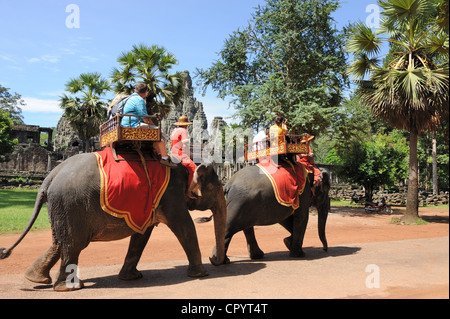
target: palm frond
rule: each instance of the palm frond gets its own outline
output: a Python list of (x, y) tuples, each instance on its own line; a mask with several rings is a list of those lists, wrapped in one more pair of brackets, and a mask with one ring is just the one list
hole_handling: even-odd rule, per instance
[(442, 32), (430, 33), (428, 36), (425, 40), (424, 46), (431, 54), (435, 54), (441, 59), (447, 59), (448, 61), (449, 51), (449, 42), (448, 33), (443, 32), (441, 31)]
[(64, 115), (68, 120), (71, 126), (76, 130), (80, 137), (88, 139), (98, 134), (99, 126), (104, 120), (106, 116), (106, 104), (101, 101), (101, 97), (110, 89), (110, 84), (108, 80), (103, 79), (99, 73), (82, 73), (77, 78), (73, 79), (66, 84), (66, 89), (71, 95), (64, 94), (60, 97), (61, 107), (64, 111)]
[(376, 67), (377, 67), (380, 62), (379, 58), (374, 58), (370, 59), (367, 55), (362, 53), (362, 54), (356, 56), (354, 60), (351, 63), (347, 70), (348, 75), (353, 75), (353, 77), (357, 80), (359, 80), (363, 78), (367, 75), (371, 73), (372, 70)]
[(178, 73), (170, 73), (171, 68), (178, 63), (174, 55), (166, 51), (164, 47), (156, 45), (149, 46), (145, 44), (133, 45), (131, 51), (120, 54), (118, 61), (121, 67), (113, 69), (111, 81), (114, 83), (116, 93), (125, 93), (132, 92), (136, 82), (143, 82), (147, 84), (150, 93), (147, 97), (147, 106), (151, 108), (158, 107), (164, 103), (168, 104), (178, 102), (184, 94), (182, 78), (179, 78)]
[(383, 10), (383, 14), (386, 18), (401, 24), (403, 23), (407, 23), (410, 21), (419, 17), (427, 15), (433, 9), (433, 5), (430, 1), (424, 0), (379, 0), (378, 4)]
[(379, 54), (381, 50), (381, 42), (380, 40), (371, 29), (361, 22), (357, 22), (353, 27), (354, 32), (352, 33), (347, 42), (347, 51), (353, 53), (357, 55), (364, 53), (370, 56), (373, 56)]

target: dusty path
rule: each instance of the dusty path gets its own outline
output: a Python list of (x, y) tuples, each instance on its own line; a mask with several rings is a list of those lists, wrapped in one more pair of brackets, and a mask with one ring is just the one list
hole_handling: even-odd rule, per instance
[[(37, 285), (24, 279), (23, 274), (35, 259), (51, 245), (50, 231), (39, 231), (29, 234), (8, 259), (0, 260), (0, 298), (190, 298), (240, 298), (244, 299), (279, 298), (449, 298), (449, 213), (443, 209), (420, 209), (420, 215), (431, 222), (427, 225), (415, 226), (394, 225), (389, 223), (393, 216), (381, 215), (365, 215), (362, 208), (342, 209), (333, 208), (327, 224), (327, 235), (330, 248), (328, 253), (323, 251), (317, 235), (317, 217), (312, 213), (304, 244), (307, 256), (303, 259), (290, 259), (282, 240), (288, 233), (280, 226), (257, 227), (255, 231), (260, 247), (266, 254), (265, 259), (252, 261), (247, 256), (245, 240), (242, 232), (234, 236), (228, 254), (233, 263), (218, 267), (210, 265), (208, 259), (214, 243), (212, 223), (196, 224), (202, 255), (210, 276), (198, 280), (186, 277), (187, 262), (186, 257), (176, 238), (165, 225), (158, 226), (154, 231), (138, 267), (145, 277), (135, 282), (122, 282), (117, 277), (128, 246), (128, 239), (105, 243), (92, 243), (80, 256), (80, 276), (84, 281), (85, 289), (70, 293), (54, 293), (50, 285)], [(15, 241), (17, 234), (0, 236), (0, 247), (7, 247)], [(208, 215), (202, 212), (192, 212), (192, 218)]]

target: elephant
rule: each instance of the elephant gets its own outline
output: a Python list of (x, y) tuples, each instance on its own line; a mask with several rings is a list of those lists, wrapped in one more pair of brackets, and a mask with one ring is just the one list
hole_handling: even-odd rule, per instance
[[(68, 274), (66, 270), (69, 265), (77, 265), (80, 252), (92, 241), (110, 241), (122, 239), (131, 236), (128, 251), (118, 278), (125, 280), (134, 280), (143, 276), (136, 268), (144, 248), (148, 241), (155, 225), (161, 222), (167, 225), (178, 239), (186, 254), (189, 262), (187, 275), (191, 277), (200, 277), (208, 275), (202, 263), (196, 230), (188, 209), (211, 209), (214, 215), (216, 244), (220, 252), (209, 260), (215, 265), (222, 264), (224, 259), (224, 235), (226, 216), (226, 207), (222, 184), (211, 165), (200, 164), (194, 174), (193, 182), (188, 189), (188, 171), (181, 163), (171, 170), (169, 183), (155, 211), (155, 221), (141, 234), (131, 229), (123, 218), (114, 217), (102, 210), (100, 200), (100, 177), (96, 157), (93, 153), (84, 153), (69, 158), (54, 168), (44, 180), (38, 193), (33, 213), (26, 230), (10, 249), (1, 248), (1, 258), (6, 258), (25, 236), (35, 221), (43, 204), (47, 203), (48, 212), (52, 233), (52, 246), (38, 258), (26, 272), (25, 277), (32, 282), (48, 284), (52, 282), (49, 270), (61, 259), (60, 271), (53, 288), (57, 291), (64, 291), (80, 289), (84, 286), (80, 280), (77, 285), (67, 285)], [(186, 196), (188, 190), (198, 189), (199, 196)]]
[[(226, 254), (233, 235), (242, 230), (246, 238), (249, 255), (251, 259), (260, 259), (264, 257), (264, 253), (259, 247), (255, 237), (254, 226), (270, 225), (279, 223), (292, 234), (283, 240), (291, 257), (305, 257), (302, 247), (309, 216), (309, 207), (313, 205), (318, 208), (318, 220), (319, 236), (323, 245), (323, 249), (327, 252), (328, 246), (325, 231), (326, 222), (330, 205), (329, 193), (330, 181), (328, 173), (322, 169), (322, 183), (315, 188), (313, 197), (312, 190), (313, 175), (309, 174), (303, 193), (299, 196), (300, 206), (295, 210), (291, 207), (284, 206), (278, 203), (271, 183), (258, 166), (247, 166), (239, 171), (225, 184), (224, 191), (226, 196), (227, 216), (225, 235), (225, 264), (230, 262)], [(196, 222), (204, 222), (209, 220), (200, 218)]]

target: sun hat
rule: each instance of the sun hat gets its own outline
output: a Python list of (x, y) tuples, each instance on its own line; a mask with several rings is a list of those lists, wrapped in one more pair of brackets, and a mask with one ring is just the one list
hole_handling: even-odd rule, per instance
[(307, 133), (304, 133), (302, 136), (301, 144), (302, 143), (307, 143), (311, 141), (313, 138), (314, 140), (314, 136)]
[(179, 117), (178, 122), (174, 123), (174, 125), (179, 126), (185, 126), (192, 125), (193, 123), (188, 121), (188, 120), (187, 116), (182, 115), (184, 116)]

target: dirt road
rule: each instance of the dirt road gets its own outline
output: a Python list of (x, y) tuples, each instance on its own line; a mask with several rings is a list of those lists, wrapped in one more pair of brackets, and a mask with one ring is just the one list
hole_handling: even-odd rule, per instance
[[(361, 208), (332, 209), (327, 224), (328, 252), (323, 252), (317, 233), (317, 216), (312, 213), (304, 243), (306, 258), (300, 259), (289, 258), (282, 239), (289, 234), (280, 226), (276, 225), (256, 228), (255, 232), (260, 246), (266, 254), (264, 259), (251, 261), (247, 255), (244, 235), (240, 233), (233, 238), (228, 254), (233, 263), (216, 267), (210, 264), (208, 259), (214, 244), (212, 223), (195, 224), (205, 265), (210, 275), (201, 279), (193, 279), (186, 276), (187, 264), (186, 256), (176, 238), (164, 224), (155, 228), (138, 267), (145, 277), (135, 282), (123, 282), (117, 277), (128, 246), (128, 239), (104, 243), (92, 243), (80, 256), (80, 276), (85, 285), (85, 289), (69, 293), (55, 293), (51, 286), (30, 283), (22, 275), (35, 259), (51, 245), (50, 231), (36, 231), (29, 234), (8, 259), (0, 260), (0, 299), (17, 298), (162, 298), (200, 299), (207, 298), (272, 299), (341, 298), (449, 298), (449, 211), (434, 208), (420, 209), (420, 215), (431, 223), (426, 225), (408, 226), (388, 223), (393, 216), (372, 214), (367, 216)], [(17, 239), (17, 234), (0, 235), (0, 247), (7, 247)], [(203, 212), (192, 212), (192, 218), (208, 215)], [(56, 276), (56, 265), (51, 276)], [(401, 214), (399, 208), (396, 213)]]

